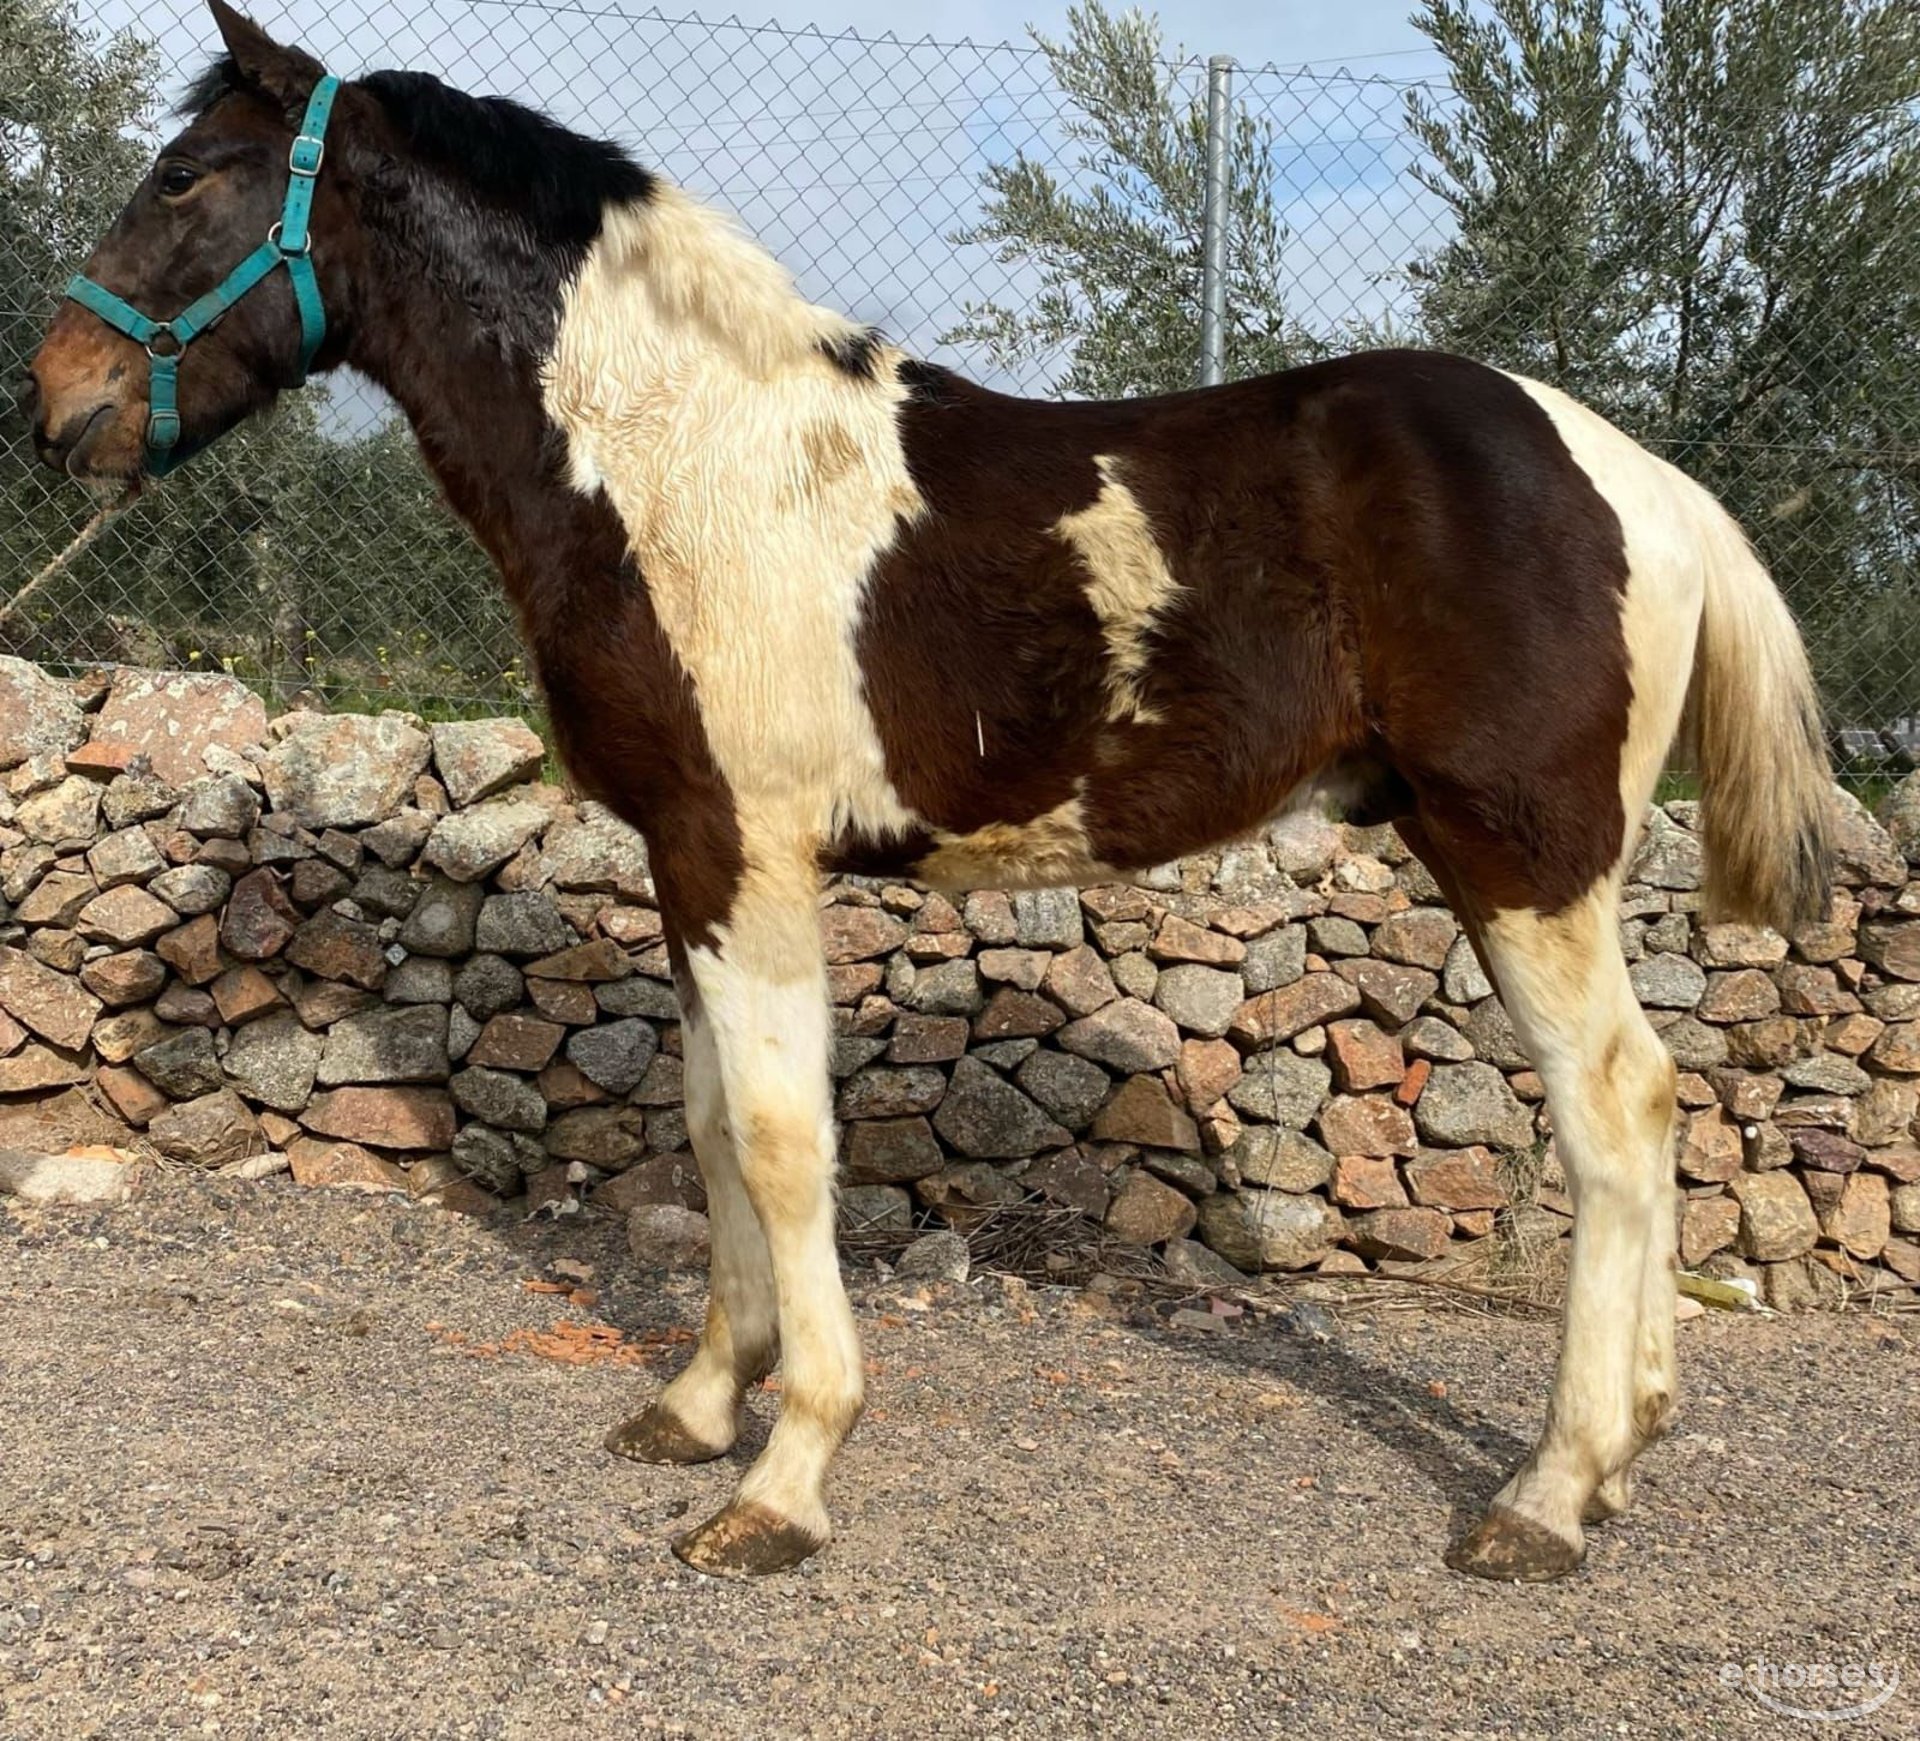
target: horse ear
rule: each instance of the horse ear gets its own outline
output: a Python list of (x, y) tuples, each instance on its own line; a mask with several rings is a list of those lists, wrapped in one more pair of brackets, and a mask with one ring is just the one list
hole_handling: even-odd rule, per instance
[(243, 79), (293, 111), (303, 106), (324, 70), (322, 64), (298, 48), (278, 44), (252, 21), (220, 0), (208, 0), (209, 8), (226, 47)]

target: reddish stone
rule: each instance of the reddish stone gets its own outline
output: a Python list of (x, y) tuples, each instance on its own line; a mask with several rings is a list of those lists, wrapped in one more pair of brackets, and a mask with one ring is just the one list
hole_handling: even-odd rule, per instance
[(1451, 1223), (1448, 1216), (1435, 1208), (1384, 1208), (1363, 1216), (1349, 1225), (1350, 1242), (1368, 1257), (1419, 1260), (1436, 1258), (1445, 1253), (1451, 1242)]
[(1816, 1128), (1791, 1130), (1790, 1141), (1794, 1154), (1807, 1168), (1829, 1173), (1841, 1174), (1855, 1172), (1866, 1158), (1866, 1152), (1862, 1146), (1836, 1131)]
[(928, 1015), (905, 1011), (897, 1020), (886, 1056), (890, 1062), (904, 1064), (938, 1063), (957, 1059), (966, 1052), (969, 1029), (966, 1017)]
[(0, 1058), (0, 1094), (26, 1093), (48, 1088), (65, 1087), (85, 1080), (88, 1069), (84, 1053), (29, 1041), (9, 1057)]
[(377, 1193), (408, 1191), (408, 1176), (400, 1166), (376, 1156), (354, 1142), (327, 1143), (300, 1137), (291, 1143), (287, 1150), (294, 1181), (302, 1186), (342, 1188)]
[(984, 1010), (974, 1019), (973, 1030), (976, 1039), (985, 1041), (1009, 1038), (1045, 1036), (1062, 1026), (1066, 1018), (1057, 1006), (1044, 997), (1004, 985), (996, 991)]
[(285, 946), (286, 960), (325, 980), (344, 981), (368, 991), (378, 991), (390, 970), (375, 927), (364, 921), (349, 919), (330, 911), (323, 911), (302, 923)]
[(1178, 1082), (1189, 1109), (1196, 1114), (1202, 1113), (1222, 1099), (1241, 1078), (1242, 1066), (1238, 1051), (1226, 1040), (1187, 1039), (1183, 1042), (1175, 1068)]
[(130, 1125), (143, 1128), (171, 1104), (169, 1097), (153, 1085), (139, 1071), (124, 1066), (102, 1065), (96, 1071), (95, 1079), (102, 1093), (120, 1116)]
[(1731, 1247), (1737, 1239), (1740, 1225), (1740, 1205), (1730, 1195), (1688, 1200), (1683, 1208), (1679, 1237), (1681, 1262), (1689, 1267), (1695, 1267), (1716, 1252)]
[(1134, 1173), (1110, 1203), (1104, 1224), (1107, 1231), (1122, 1242), (1138, 1245), (1157, 1245), (1171, 1239), (1185, 1237), (1195, 1226), (1197, 1214), (1194, 1204), (1181, 1192), (1143, 1171)]
[(1175, 1105), (1157, 1076), (1136, 1076), (1126, 1081), (1097, 1113), (1090, 1132), (1096, 1140), (1128, 1143), (1191, 1152), (1199, 1149), (1199, 1133), (1191, 1117)]
[(154, 951), (189, 985), (203, 985), (214, 979), (223, 969), (224, 962), (219, 943), (218, 921), (210, 913), (201, 915), (159, 938), (154, 945)]
[(561, 1060), (550, 1064), (539, 1072), (535, 1082), (550, 1109), (557, 1110), (599, 1104), (609, 1098), (607, 1092), (593, 1083), (571, 1062)]
[(317, 1092), (299, 1116), (307, 1130), (385, 1149), (441, 1151), (451, 1148), (457, 1123), (449, 1093), (439, 1088), (387, 1086), (353, 1086)]
[(1411, 1021), (1440, 987), (1436, 975), (1423, 969), (1362, 957), (1340, 959), (1333, 970), (1357, 990), (1360, 1008), (1369, 1016), (1386, 1027), (1398, 1028)]
[(624, 905), (617, 905), (604, 911), (599, 918), (599, 928), (603, 935), (625, 948), (639, 948), (659, 941), (663, 934), (663, 922), (659, 913), (651, 909)]
[(590, 1024), (598, 1020), (599, 1008), (589, 984), (562, 980), (529, 979), (527, 983), (528, 996), (541, 1016), (564, 1025), (578, 1026)]
[(549, 955), (526, 966), (524, 972), (529, 978), (587, 983), (604, 983), (625, 979), (633, 973), (633, 963), (622, 949), (610, 939), (600, 938)]
[[(854, 1005), (863, 997), (879, 990), (884, 980), (884, 969), (876, 963), (829, 964), (827, 973), (830, 1001), (837, 1005)], [(565, 982), (546, 982), (553, 985)]]
[(1406, 1207), (1408, 1200), (1393, 1159), (1347, 1154), (1336, 1159), (1332, 1177), (1332, 1194), (1335, 1201), (1346, 1207), (1365, 1210)]
[(1198, 926), (1176, 914), (1169, 913), (1163, 920), (1148, 950), (1151, 959), (1165, 963), (1187, 962), (1226, 967), (1237, 966), (1245, 960), (1246, 948), (1242, 941)]
[(278, 986), (255, 966), (247, 964), (224, 971), (211, 985), (211, 995), (222, 1022), (230, 1026), (238, 1026), (265, 1015), (283, 1003)]
[(56, 1046), (74, 1051), (86, 1045), (102, 1002), (76, 980), (51, 969), (21, 951), (0, 946), (0, 1008), (4, 1008), (24, 1026)]
[(1360, 993), (1342, 977), (1323, 972), (1311, 973), (1292, 984), (1246, 1001), (1234, 1014), (1228, 1036), (1246, 1048), (1260, 1048), (1289, 1038), (1332, 1018), (1353, 1013), (1360, 1007)]
[(245, 960), (260, 961), (280, 954), (300, 924), (300, 915), (282, 889), (274, 871), (263, 867), (242, 876), (233, 887), (220, 930), (221, 941), (230, 953)]
[(1333, 1071), (1334, 1086), (1343, 1091), (1354, 1092), (1399, 1085), (1405, 1073), (1405, 1060), (1400, 1040), (1383, 1032), (1374, 1022), (1365, 1019), (1330, 1023), (1327, 1032), (1327, 1057)]
[(1416, 1105), (1432, 1073), (1433, 1063), (1429, 1059), (1421, 1058), (1413, 1061), (1401, 1081), (1394, 1090), (1393, 1098), (1397, 1105), (1410, 1109)]
[(140, 752), (138, 746), (129, 742), (94, 742), (82, 746), (65, 757), (64, 764), (68, 772), (106, 781), (125, 771), (128, 765)]
[(1321, 1141), (1334, 1155), (1385, 1156), (1414, 1154), (1418, 1146), (1413, 1123), (1406, 1110), (1384, 1096), (1341, 1096), (1332, 1097), (1320, 1111), (1318, 1123)]
[(1443, 967), (1459, 929), (1452, 915), (1437, 906), (1411, 909), (1388, 919), (1377, 928), (1372, 939), (1372, 951), (1377, 958), (1436, 972)]
[(1891, 1195), (1886, 1179), (1876, 1173), (1858, 1172), (1846, 1177), (1837, 1206), (1821, 1219), (1824, 1234), (1857, 1259), (1871, 1260), (1879, 1256), (1891, 1233)]
[(466, 1056), (464, 1064), (489, 1066), (530, 1072), (542, 1070), (552, 1058), (566, 1032), (564, 1025), (520, 1012), (510, 1012), (495, 1016), (488, 1021)]
[(1405, 1175), (1415, 1204), (1449, 1209), (1456, 1212), (1499, 1209), (1511, 1200), (1494, 1154), (1485, 1147), (1477, 1146), (1456, 1150), (1425, 1150), (1406, 1164)]
[(1867, 1157), (1867, 1164), (1901, 1183), (1920, 1183), (1920, 1148), (1912, 1144), (1896, 1144), (1871, 1150)]
[(135, 884), (127, 883), (100, 894), (83, 908), (74, 922), (77, 929), (89, 942), (110, 944), (116, 948), (136, 947), (150, 942), (177, 922), (177, 914), (164, 902)]
[(1074, 1017), (1086, 1016), (1115, 1000), (1119, 994), (1106, 963), (1094, 948), (1085, 944), (1052, 957), (1045, 967), (1044, 990)]
[(159, 673), (126, 668), (116, 674), (110, 693), (93, 725), (89, 749), (125, 747), (148, 755), (155, 776), (178, 788), (208, 773), (204, 752), (215, 743), (237, 752), (262, 744), (266, 734), (266, 714), (263, 702), (235, 678), (217, 673)]
[(167, 977), (167, 968), (158, 956), (149, 951), (135, 949), (100, 958), (85, 964), (80, 971), (81, 983), (108, 1007), (119, 1008), (146, 1001), (157, 994)]
[(1681, 1139), (1678, 1163), (1679, 1170), (1688, 1177), (1704, 1182), (1726, 1182), (1742, 1169), (1743, 1148), (1740, 1124), (1722, 1107), (1717, 1105), (1691, 1114), (1686, 1121)]
[(824, 910), (820, 917), (825, 958), (829, 964), (843, 964), (885, 956), (900, 948), (910, 935), (904, 922), (878, 908), (835, 905)]

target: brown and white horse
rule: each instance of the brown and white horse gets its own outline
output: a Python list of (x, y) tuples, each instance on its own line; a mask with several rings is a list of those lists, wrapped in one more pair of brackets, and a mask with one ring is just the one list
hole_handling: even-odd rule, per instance
[[(1828, 777), (1805, 655), (1788, 612), (1733, 521), (1696, 485), (1554, 390), (1447, 355), (1384, 351), (1142, 403), (1029, 403), (981, 389), (798, 297), (785, 270), (729, 223), (601, 145), (503, 100), (467, 98), (417, 74), (378, 73), (343, 87), (314, 194), (311, 249), (329, 325), (317, 366), (354, 365), (397, 397), (448, 496), (498, 564), (538, 667), (567, 766), (647, 838), (683, 1005), (689, 1119), (714, 1214), (711, 1308), (693, 1363), (608, 1443), (632, 1458), (697, 1462), (731, 1447), (745, 1387), (784, 1361), (781, 1418), (730, 1504), (674, 1545), (696, 1568), (759, 1573), (794, 1564), (829, 1539), (823, 1478), (862, 1406), (862, 1359), (835, 1257), (829, 1012), (816, 907), (823, 869), (882, 871), (949, 888), (1109, 881), (1246, 832), (1307, 798), (1396, 824), (1450, 897), (1544, 1080), (1578, 1213), (1560, 1366), (1541, 1442), (1450, 1557), (1464, 1571), (1549, 1578), (1581, 1561), (1584, 1526), (1626, 1503), (1632, 1459), (1664, 1427), (1674, 1398), (1674, 1064), (1635, 1004), (1616, 934), (1616, 896), (1645, 805), (1686, 715), (1701, 780), (1711, 899), (1722, 914), (1786, 928), (1825, 913)], [(141, 309), (177, 310), (216, 283), (279, 215), (292, 136), (321, 67), (215, 3), (227, 51), (87, 270)], [(33, 363), (36, 438), (45, 461), (97, 482), (138, 477), (148, 408), (142, 347), (68, 303)], [(300, 327), (284, 281), (250, 295), (180, 363), (183, 448), (213, 440), (296, 379)]]

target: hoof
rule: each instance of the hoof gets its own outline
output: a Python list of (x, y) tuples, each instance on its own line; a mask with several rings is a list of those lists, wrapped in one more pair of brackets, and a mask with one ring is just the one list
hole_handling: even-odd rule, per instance
[(1584, 1557), (1584, 1544), (1568, 1541), (1543, 1525), (1509, 1508), (1493, 1505), (1478, 1525), (1446, 1554), (1446, 1563), (1454, 1570), (1474, 1576), (1503, 1581), (1543, 1582), (1559, 1578), (1578, 1568)]
[(801, 1528), (762, 1506), (750, 1502), (730, 1505), (671, 1544), (673, 1553), (686, 1564), (708, 1575), (743, 1577), (765, 1575), (787, 1570), (801, 1563), (825, 1545), (826, 1538)]
[(1632, 1471), (1623, 1468), (1602, 1482), (1587, 1502), (1582, 1515), (1582, 1522), (1589, 1525), (1603, 1523), (1623, 1513), (1630, 1505), (1633, 1489)]
[(650, 1464), (695, 1464), (714, 1460), (726, 1454), (728, 1445), (709, 1445), (695, 1438), (673, 1413), (657, 1403), (611, 1430), (604, 1441), (604, 1447), (615, 1455)]

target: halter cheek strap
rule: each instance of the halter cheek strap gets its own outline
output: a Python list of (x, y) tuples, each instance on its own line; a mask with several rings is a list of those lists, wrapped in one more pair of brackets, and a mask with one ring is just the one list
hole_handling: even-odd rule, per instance
[(182, 431), (178, 405), (178, 367), (187, 345), (214, 326), (241, 298), (280, 266), (286, 269), (299, 316), (301, 335), (298, 384), (303, 384), (326, 331), (324, 307), (311, 259), (310, 215), (314, 186), (325, 156), (325, 133), (341, 80), (322, 75), (309, 97), (300, 131), (289, 151), (289, 181), (281, 216), (264, 241), (211, 290), (169, 320), (154, 320), (87, 276), (75, 275), (64, 294), (146, 349), (150, 361), (149, 420), (145, 441), (147, 470), (164, 476), (185, 459), (173, 453)]

